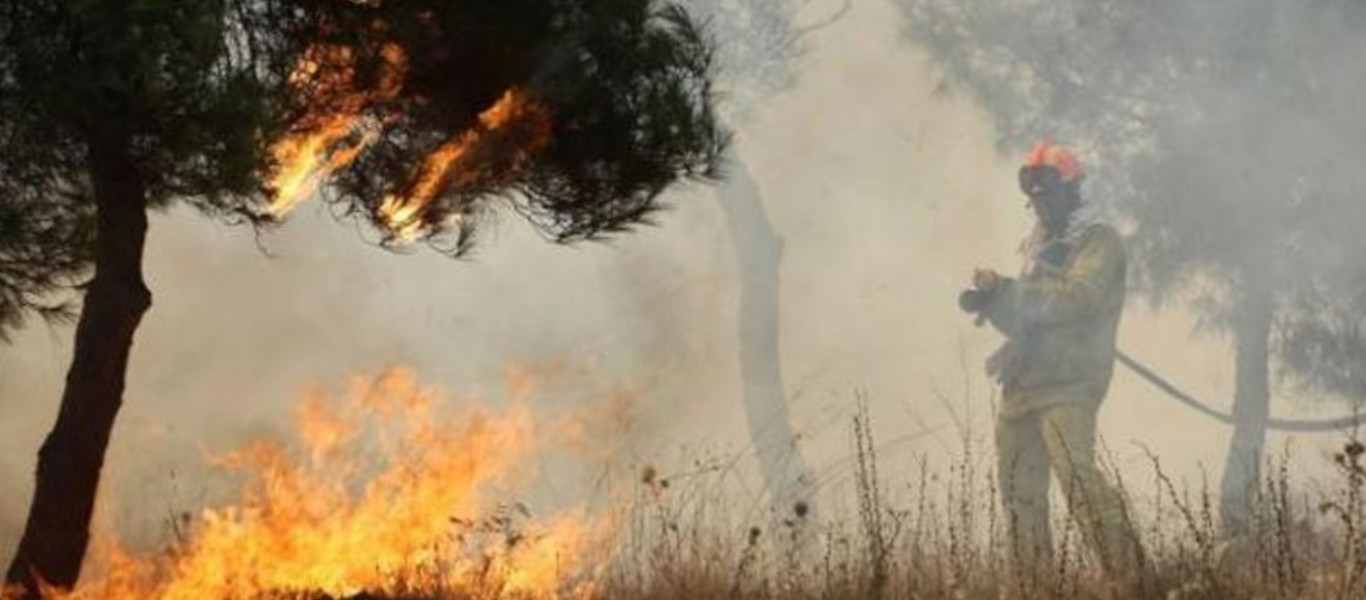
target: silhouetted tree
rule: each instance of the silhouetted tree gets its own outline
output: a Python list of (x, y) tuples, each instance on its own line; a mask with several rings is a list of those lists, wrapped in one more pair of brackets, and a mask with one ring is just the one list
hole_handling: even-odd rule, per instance
[(85, 222), (93, 224), (92, 270), (75, 334), (74, 354), (56, 423), (39, 452), (33, 507), (6, 579), (35, 598), (37, 579), (67, 589), (77, 580), (105, 449), (120, 405), (134, 334), (152, 299), (141, 272), (148, 211), (182, 201), (225, 221), (264, 223), (277, 218), (283, 143), (324, 139), (322, 191), (342, 212), (375, 223), (389, 244), (419, 239), (450, 253), (464, 252), (493, 198), (501, 198), (559, 242), (587, 239), (637, 223), (651, 214), (657, 195), (681, 178), (711, 176), (727, 138), (713, 116), (710, 82), (711, 48), (682, 8), (648, 0), (553, 0), (358, 2), (331, 0), (5, 0), (0, 6), (0, 181), (7, 213), (40, 220), (18, 225), (20, 249), (26, 236), (58, 235), (72, 240), (55, 254), (67, 258), (17, 284), (19, 306), (40, 306), (36, 297), (81, 264)]
[[(1269, 413), (1272, 366), (1279, 355), (1286, 378), (1346, 391), (1330, 369), (1313, 367), (1330, 354), (1339, 365), (1362, 363), (1361, 345), (1348, 343), (1356, 329), (1331, 319), (1361, 323), (1361, 299), (1348, 283), (1360, 276), (1363, 162), (1366, 157), (1366, 116), (1356, 107), (1366, 88), (1366, 66), (1359, 60), (1366, 23), (1366, 6), (1341, 0), (1289, 4), (1258, 0), (1213, 3), (1068, 0), (1044, 3), (925, 0), (895, 0), (903, 10), (907, 36), (926, 47), (953, 85), (968, 89), (994, 116), (1002, 147), (1017, 149), (1046, 135), (1081, 148), (1094, 162), (1087, 195), (1127, 218), (1137, 284), (1154, 302), (1185, 301), (1210, 325), (1232, 336), (1236, 365), (1235, 426), (1221, 486), (1221, 520), (1226, 533), (1246, 531), (1249, 503), (1257, 488)], [(1330, 318), (1319, 306), (1351, 308)]]

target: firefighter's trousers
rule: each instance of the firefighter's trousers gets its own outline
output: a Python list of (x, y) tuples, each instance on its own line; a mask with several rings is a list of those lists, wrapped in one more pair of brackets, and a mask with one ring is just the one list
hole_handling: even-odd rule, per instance
[(997, 422), (998, 475), (1012, 556), (1017, 567), (1046, 568), (1052, 563), (1053, 544), (1049, 521), (1049, 491), (1050, 473), (1057, 477), (1072, 517), (1076, 522), (1086, 544), (1094, 551), (1108, 572), (1135, 572), (1142, 568), (1142, 553), (1122, 497), (1098, 468), (1094, 454), (1095, 448), (1097, 405), (1071, 403), (1044, 407), (1013, 418), (1003, 418)]

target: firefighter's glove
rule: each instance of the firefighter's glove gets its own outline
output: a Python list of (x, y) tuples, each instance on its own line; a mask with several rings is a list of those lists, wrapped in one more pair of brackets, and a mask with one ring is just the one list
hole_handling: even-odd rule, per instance
[(966, 312), (973, 313), (979, 313), (983, 311), (999, 289), (1005, 279), (994, 271), (989, 269), (975, 269), (972, 280), (973, 289), (966, 290), (959, 295), (959, 307)]
[(976, 289), (969, 289), (960, 293), (958, 300), (959, 308), (966, 312), (974, 314), (983, 311), (991, 299), (993, 292), (986, 292)]

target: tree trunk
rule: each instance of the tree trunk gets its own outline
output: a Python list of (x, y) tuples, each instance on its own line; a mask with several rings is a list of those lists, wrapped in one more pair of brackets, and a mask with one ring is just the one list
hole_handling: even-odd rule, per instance
[(775, 233), (765, 211), (755, 183), (745, 164), (731, 156), (728, 181), (720, 189), (718, 197), (726, 214), (739, 273), (740, 299), (738, 319), (739, 357), (743, 387), (743, 399), (752, 442), (777, 520), (797, 523), (815, 518), (814, 481), (789, 419), (779, 346), (779, 273), (783, 242)]
[(1239, 536), (1249, 532), (1253, 503), (1261, 478), (1261, 470), (1269, 413), (1270, 388), (1269, 371), (1269, 341), (1274, 309), (1272, 292), (1267, 286), (1252, 284), (1234, 290), (1237, 295), (1233, 325), (1236, 348), (1235, 361), (1236, 378), (1233, 414), (1235, 421), (1233, 434), (1222, 478), (1220, 503), (1221, 525), (1225, 536)]
[(55, 425), (39, 451), (35, 489), (24, 533), (5, 580), (24, 589), (24, 598), (37, 598), (37, 581), (68, 590), (77, 581), (89, 537), (89, 526), (106, 449), (125, 386), (125, 374), (135, 331), (152, 300), (144, 281), (141, 268), (147, 225), (146, 189), (128, 150), (127, 140), (91, 141), (88, 153), (97, 207), (97, 233), (94, 276), (87, 289), (75, 336), (74, 353)]

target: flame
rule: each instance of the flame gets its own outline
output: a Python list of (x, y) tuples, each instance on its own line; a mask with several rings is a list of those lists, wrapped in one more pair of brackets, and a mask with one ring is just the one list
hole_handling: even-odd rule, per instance
[[(529, 101), (520, 89), (512, 88), (507, 91), (491, 106), (478, 116), (478, 125), (455, 136), (441, 145), (425, 158), (406, 194), (390, 194), (381, 202), (378, 213), (384, 226), (400, 241), (411, 242), (420, 235), (426, 223), (423, 218), (426, 209), (435, 198), (452, 185), (459, 187), (475, 182), (485, 174), (463, 163), (484, 143), (525, 133), (525, 139), (513, 140), (515, 158), (519, 161), (543, 147), (548, 137), (548, 122), (544, 110)], [(526, 126), (524, 131), (513, 131), (514, 126)]]
[(359, 115), (341, 114), (327, 119), (317, 131), (295, 138), (287, 138), (278, 142), (272, 151), (278, 162), (283, 166), (270, 183), (271, 189), (276, 190), (275, 198), (266, 210), (274, 217), (283, 217), (317, 191), (321, 179), (328, 173), (349, 164), (362, 149), (373, 141), (373, 136), (367, 136), (356, 144), (333, 151), (334, 146), (352, 133), (360, 119)]
[[(595, 588), (611, 533), (607, 520), (569, 512), (515, 526), (509, 510), (499, 511), (495, 493), (510, 485), (549, 436), (539, 435), (529, 411), (520, 403), (500, 414), (471, 408), (455, 420), (438, 419), (435, 408), (440, 397), (433, 391), (419, 386), (410, 372), (394, 371), (377, 378), (356, 380), (342, 406), (319, 391), (306, 396), (295, 418), (301, 448), (261, 439), (218, 459), (219, 464), (247, 475), (241, 501), (227, 507), (204, 510), (187, 539), (163, 556), (139, 561), (113, 545), (103, 550), (100, 575), (86, 580), (71, 593), (44, 593), (53, 600), (195, 600), (262, 597), (303, 592), (341, 598), (363, 593), (399, 595), (538, 598), (587, 597)], [(383, 461), (363, 458), (379, 452)]]
[[(272, 144), (271, 153), (279, 167), (268, 186), (274, 194), (264, 213), (280, 219), (318, 191), (321, 182), (331, 173), (348, 165), (378, 139), (384, 117), (367, 113), (378, 103), (395, 98), (402, 90), (408, 59), (399, 46), (385, 46), (379, 83), (372, 89), (360, 89), (356, 82), (353, 52), (342, 46), (316, 45), (309, 48), (289, 79), (299, 92), (320, 101), (320, 113), (305, 115), (300, 133), (287, 136)], [(452, 186), (467, 186), (489, 175), (467, 164), (478, 149), (495, 144), (511, 155), (513, 167), (545, 145), (549, 134), (548, 119), (543, 108), (529, 101), (519, 88), (511, 88), (479, 116), (475, 127), (455, 135), (426, 156), (403, 192), (388, 194), (378, 205), (378, 220), (400, 242), (410, 242), (419, 237), (428, 224), (426, 210), (433, 200)]]
[(316, 192), (321, 182), (328, 174), (349, 164), (367, 147), (378, 139), (378, 124), (374, 118), (365, 116), (365, 111), (377, 102), (393, 99), (401, 90), (407, 67), (407, 57), (401, 48), (393, 44), (384, 46), (381, 51), (382, 64), (379, 83), (372, 89), (359, 89), (355, 81), (354, 57), (347, 47), (315, 44), (308, 49), (290, 76), (290, 82), (298, 91), (318, 100), (335, 112), (304, 115), (302, 132), (284, 137), (272, 145), (271, 154), (280, 167), (268, 185), (275, 195), (265, 211), (274, 218), (282, 217)]

